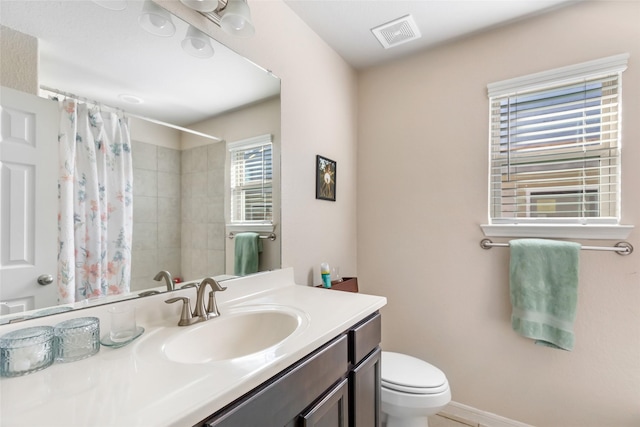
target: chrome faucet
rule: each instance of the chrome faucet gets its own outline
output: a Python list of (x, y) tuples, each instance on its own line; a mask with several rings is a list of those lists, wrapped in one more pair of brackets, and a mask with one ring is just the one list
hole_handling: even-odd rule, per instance
[[(226, 287), (222, 287), (213, 277), (208, 277), (203, 279), (199, 286), (197, 293), (196, 307), (194, 312), (194, 316), (202, 317), (206, 320), (220, 315), (215, 298), (215, 292), (219, 291), (223, 291), (227, 289)], [(207, 306), (205, 310), (204, 298), (204, 294), (208, 284), (211, 287), (212, 291), (210, 292)]]
[(173, 291), (174, 289), (174, 282), (173, 282), (171, 274), (167, 271), (163, 270), (156, 274), (154, 278), (155, 281), (160, 281), (164, 278), (167, 287), (167, 291)]
[[(177, 297), (166, 300), (165, 303), (174, 303), (180, 301), (183, 303), (181, 314), (178, 326), (186, 326), (211, 319), (220, 316), (215, 297), (215, 292), (226, 290), (228, 288), (222, 286), (212, 277), (207, 277), (200, 282), (197, 291), (196, 307), (192, 314), (191, 310), (190, 299), (186, 297)], [(204, 298), (205, 290), (209, 285), (212, 289), (209, 293), (207, 306), (205, 307)]]

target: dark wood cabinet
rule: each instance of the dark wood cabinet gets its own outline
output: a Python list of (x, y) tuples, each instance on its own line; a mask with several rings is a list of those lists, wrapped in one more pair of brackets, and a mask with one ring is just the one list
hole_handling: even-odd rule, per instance
[(380, 427), (380, 313), (375, 313), (283, 371), (268, 381), (196, 425), (213, 427)]
[(314, 405), (300, 417), (299, 427), (348, 427), (349, 415), (348, 417), (349, 409), (349, 393), (348, 380), (345, 378), (325, 395), (318, 403)]
[(350, 371), (349, 381), (350, 391), (350, 427), (380, 427), (381, 423), (381, 392), (380, 388), (381, 374), (381, 351), (379, 347), (365, 359)]

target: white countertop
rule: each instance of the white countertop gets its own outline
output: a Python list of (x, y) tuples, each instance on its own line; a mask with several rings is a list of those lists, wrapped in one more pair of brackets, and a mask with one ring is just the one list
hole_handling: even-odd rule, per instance
[[(133, 343), (118, 349), (103, 346), (98, 354), (87, 359), (65, 364), (57, 363), (39, 372), (20, 377), (0, 379), (0, 425), (4, 427), (17, 426), (116, 426), (120, 427), (151, 426), (187, 426), (194, 425), (265, 381), (385, 305), (385, 297), (334, 291), (294, 284), (292, 269), (284, 269), (224, 282), (228, 290), (217, 294), (218, 304), (221, 314), (247, 306), (274, 305), (289, 307), (305, 316), (303, 327), (281, 343), (254, 357), (215, 362), (184, 364), (169, 360), (159, 347), (155, 352), (155, 346), (160, 334), (171, 332), (180, 333), (201, 324), (178, 328), (180, 304), (164, 304), (165, 300), (173, 296), (189, 296), (195, 305), (195, 288), (121, 302), (136, 305), (138, 325), (145, 328), (145, 333)], [(101, 319), (102, 334), (108, 331), (107, 306), (100, 306), (36, 319), (20, 324), (0, 325), (0, 335), (24, 327), (49, 324), (76, 317), (96, 316)]]

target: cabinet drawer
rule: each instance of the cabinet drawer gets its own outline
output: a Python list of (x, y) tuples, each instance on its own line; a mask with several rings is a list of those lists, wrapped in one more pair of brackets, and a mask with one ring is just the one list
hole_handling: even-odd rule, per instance
[(335, 383), (339, 379), (344, 377), (348, 370), (347, 347), (347, 337), (343, 335), (328, 344), (323, 348), (295, 364), (283, 374), (265, 384), (252, 396), (241, 400), (207, 420), (204, 425), (210, 427), (280, 427), (286, 425)]
[(349, 339), (349, 361), (354, 365), (358, 363), (379, 345), (381, 338), (381, 316), (378, 312), (374, 314), (353, 327), (348, 333)]

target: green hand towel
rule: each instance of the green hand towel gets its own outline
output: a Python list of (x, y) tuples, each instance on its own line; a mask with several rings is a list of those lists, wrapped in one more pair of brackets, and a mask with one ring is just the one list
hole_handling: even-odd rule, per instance
[(538, 239), (510, 240), (510, 295), (512, 306), (512, 328), (521, 335), (535, 340), (535, 343), (565, 350), (572, 350), (574, 345), (573, 323), (576, 315), (580, 243)]
[(234, 267), (235, 274), (239, 276), (244, 276), (253, 273), (258, 272), (259, 258), (259, 254), (262, 250), (262, 244), (258, 233), (250, 232), (237, 233), (234, 238), (235, 242)]

